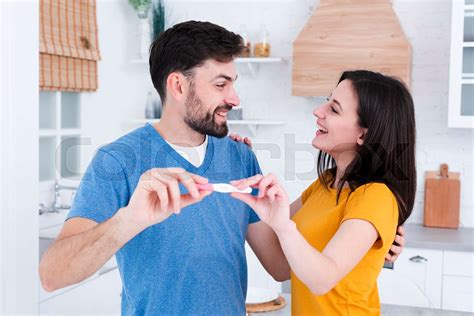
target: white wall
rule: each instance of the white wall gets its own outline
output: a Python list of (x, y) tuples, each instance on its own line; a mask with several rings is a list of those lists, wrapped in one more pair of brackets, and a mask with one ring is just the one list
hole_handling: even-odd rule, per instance
[(39, 16), (37, 1), (0, 1), (0, 162), (0, 315), (37, 314), (38, 310), (38, 177), (38, 31)]
[(450, 170), (461, 173), (461, 211), (460, 218), (461, 226), (474, 227), (473, 181), (474, 153), (474, 129), (459, 129), (447, 128), (449, 75), (451, 6), (451, 2), (447, 0), (430, 1), (400, 1), (395, 3), (394, 7), (412, 47), (413, 54), (412, 87), (416, 110), (417, 134), (418, 190), (415, 208), (410, 221), (419, 223), (423, 221), (424, 177), (424, 171), (439, 170), (439, 165), (445, 162), (449, 164)]
[[(1, 144), (0, 167), (0, 314), (34, 313), (37, 309), (37, 265), (38, 259), (37, 236), (38, 100), (38, 10), (37, 1), (2, 1), (0, 3), (0, 140)], [(450, 4), (448, 0), (426, 1), (393, 1), (395, 10), (413, 49), (412, 87), (416, 106), (418, 134), (418, 177), (419, 183), (417, 201), (411, 222), (422, 222), (424, 170), (436, 170), (441, 162), (448, 162), (452, 171), (460, 171), (462, 184), (461, 225), (474, 227), (472, 192), (473, 176), (473, 129), (447, 129), (450, 17)], [(92, 145), (84, 149), (84, 168), (97, 147), (116, 138), (134, 127), (129, 120), (143, 115), (146, 92), (151, 86), (146, 65), (130, 64), (135, 51), (137, 21), (134, 13), (125, 0), (98, 0), (99, 41), (103, 59), (99, 64), (99, 92), (83, 94), (83, 135), (91, 138)], [(303, 146), (304, 150), (298, 153), (295, 164), (296, 172), (309, 172), (315, 167), (312, 155), (303, 144), (309, 144), (314, 131), (314, 121), (310, 111), (320, 100), (291, 96), (291, 63), (262, 66), (257, 78), (241, 76), (238, 85), (246, 117), (282, 120), (287, 122), (286, 127), (261, 127), (254, 141), (264, 172), (274, 171), (284, 176), (286, 171), (287, 186), (292, 197), (296, 197), (312, 180), (297, 181), (290, 180), (292, 160), (285, 152)], [(241, 23), (246, 23), (247, 29), (256, 31), (263, 21), (271, 32), (273, 55), (287, 58), (291, 62), (292, 42), (317, 3), (309, 0), (280, 0), (276, 1), (176, 1), (167, 3), (172, 23), (188, 19), (209, 20), (236, 31)], [(263, 144), (276, 143), (285, 159), (272, 159), (268, 151), (261, 150)], [(284, 135), (294, 136), (299, 145), (284, 145)]]
[[(292, 43), (318, 3), (312, 0), (239, 1), (166, 1), (169, 25), (190, 19), (211, 21), (236, 32), (243, 22), (255, 40), (261, 23), (265, 24), (271, 35), (272, 55), (286, 58), (286, 63), (271, 65), (262, 65), (256, 78), (242, 74), (237, 83), (237, 88), (241, 97), (245, 118), (280, 120), (287, 122), (285, 126), (259, 128), (257, 136), (252, 136), (257, 154), (264, 172), (276, 172), (284, 181), (291, 197), (296, 198), (316, 178), (315, 150), (310, 146), (315, 130), (315, 122), (311, 112), (314, 107), (321, 103), (322, 99), (291, 96), (291, 75)], [(409, 222), (421, 223), (423, 219), (424, 171), (437, 169), (441, 163), (448, 162), (451, 170), (461, 172), (462, 191), (461, 196), (461, 226), (474, 227), (472, 192), (473, 174), (473, 129), (447, 129), (451, 5), (449, 0), (395, 0), (393, 6), (412, 48), (412, 93), (415, 101), (418, 133), (417, 137), (418, 187), (415, 208)], [(91, 139), (91, 146), (83, 148), (83, 169), (87, 166), (92, 154), (100, 146), (139, 126), (129, 122), (133, 118), (143, 118), (146, 93), (151, 87), (147, 64), (130, 64), (138, 49), (136, 36), (138, 28), (136, 15), (125, 0), (105, 1), (98, 0), (98, 17), (99, 37), (102, 59), (99, 64), (99, 91), (83, 95), (83, 135)], [(275, 285), (262, 270), (255, 257), (249, 256), (250, 285), (271, 287)], [(239, 128), (233, 130), (242, 134), (249, 134), (249, 129)]]
[[(291, 67), (292, 43), (318, 2), (313, 0), (197, 1), (166, 1), (170, 25), (189, 19), (206, 20), (217, 23), (236, 32), (242, 23), (255, 35), (261, 23), (265, 23), (271, 34), (272, 55), (286, 58), (286, 63), (261, 66), (257, 78), (242, 74), (237, 83), (245, 118), (281, 120), (287, 122), (284, 127), (260, 127), (257, 136), (252, 136), (257, 154), (264, 172), (276, 172), (284, 181), (291, 197), (296, 198), (315, 177), (315, 152), (310, 145), (315, 129), (314, 120), (311, 111), (322, 99), (291, 96)], [(37, 25), (37, 8), (33, 6), (24, 7), (0, 0), (1, 28), (1, 69), (0, 84), (2, 105), (0, 110), (2, 150), (11, 148), (10, 155), (0, 155), (0, 178), (2, 182), (0, 222), (2, 242), (0, 246), (0, 304), (4, 311), (17, 308), (17, 293), (26, 293), (25, 310), (31, 307), (32, 282), (37, 289), (37, 274), (32, 265), (37, 259), (37, 230), (36, 216), (26, 219), (37, 211), (37, 193), (28, 186), (11, 185), (12, 170), (21, 170), (23, 177), (37, 181), (37, 91), (37, 56), (30, 52), (37, 52), (37, 29), (12, 28), (14, 15), (6, 16), (5, 3), (24, 20), (34, 21), (33, 25)], [(473, 129), (447, 129), (448, 85), (451, 5), (449, 0), (394, 0), (393, 6), (413, 50), (412, 91), (416, 108), (418, 135), (417, 139), (418, 179), (419, 183), (415, 208), (410, 222), (423, 222), (424, 171), (437, 169), (440, 163), (448, 162), (452, 171), (461, 171), (462, 192), (461, 197), (461, 225), (474, 227), (473, 193)], [(97, 148), (136, 127), (130, 120), (143, 117), (146, 92), (152, 87), (147, 65), (130, 63), (138, 50), (136, 36), (138, 28), (136, 15), (125, 0), (98, 0), (99, 41), (102, 59), (99, 63), (99, 90), (94, 93), (84, 93), (82, 97), (82, 135), (90, 139), (92, 145), (83, 147), (83, 171)], [(273, 286), (254, 258), (249, 257), (250, 283)], [(5, 51), (4, 35), (12, 39), (14, 51)], [(19, 153), (25, 151), (27, 146), (31, 160), (26, 162)], [(21, 199), (17, 192), (24, 189), (32, 199)], [(5, 72), (5, 65), (14, 66), (15, 71)], [(17, 213), (2, 211), (13, 205)], [(234, 130), (245, 135), (249, 133), (246, 128)], [(17, 143), (2, 144), (12, 139), (18, 139)], [(32, 41), (20, 41), (31, 37)], [(23, 253), (22, 249), (28, 249), (28, 253)], [(35, 106), (26, 108), (25, 104)]]
[[(188, 19), (205, 20), (217, 23), (236, 32), (242, 22), (255, 36), (260, 24), (264, 23), (270, 32), (273, 55), (286, 58), (289, 63), (261, 66), (257, 78), (242, 75), (237, 84), (246, 117), (287, 121), (285, 127), (261, 127), (257, 136), (253, 137), (261, 164), (265, 172), (274, 171), (286, 179), (287, 187), (291, 197), (297, 197), (315, 176), (314, 152), (309, 145), (314, 133), (315, 126), (311, 110), (322, 100), (314, 98), (291, 97), (291, 65), (292, 43), (318, 2), (309, 0), (283, 0), (271, 1), (168, 1), (166, 5), (171, 25)], [(418, 135), (417, 141), (418, 177), (418, 189), (415, 209), (409, 221), (420, 223), (423, 219), (424, 171), (438, 169), (440, 163), (448, 162), (451, 170), (461, 172), (461, 226), (474, 227), (472, 192), (473, 174), (473, 130), (447, 128), (451, 4), (449, 0), (423, 1), (393, 0), (393, 7), (412, 46), (412, 91), (416, 108)], [(123, 133), (137, 126), (129, 123), (130, 119), (143, 117), (146, 92), (151, 86), (147, 65), (130, 63), (136, 50), (137, 17), (125, 0), (98, 1), (99, 36), (102, 59), (99, 64), (99, 91), (83, 96), (83, 126), (84, 136), (91, 137), (92, 145), (84, 149), (84, 168), (97, 147), (116, 138)], [(270, 143), (279, 146), (280, 155), (272, 159), (269, 151), (262, 148)], [(297, 148), (296, 163), (291, 152), (293, 148)], [(247, 129), (237, 129), (239, 133), (247, 134)], [(295, 172), (304, 174), (292, 179)], [(290, 144), (293, 136), (298, 144)], [(288, 138), (285, 145), (285, 133)]]
[[(291, 197), (296, 198), (315, 177), (315, 152), (310, 145), (315, 129), (314, 120), (311, 111), (322, 99), (291, 96), (291, 67), (292, 43), (315, 7), (319, 3), (308, 0), (280, 0), (273, 1), (168, 1), (166, 5), (170, 25), (189, 19), (212, 21), (236, 32), (243, 22), (254, 37), (263, 22), (271, 33), (272, 55), (286, 58), (287, 63), (261, 66), (257, 78), (243, 75), (238, 79), (237, 86), (246, 118), (282, 120), (287, 124), (283, 127), (260, 127), (257, 136), (253, 136), (256, 151), (264, 172), (276, 172), (284, 181)], [(417, 137), (418, 187), (415, 209), (409, 222), (421, 223), (423, 219), (424, 171), (437, 169), (441, 163), (448, 162), (452, 171), (461, 172), (461, 226), (474, 227), (472, 192), (473, 174), (473, 130), (447, 128), (451, 4), (449, 0), (425, 1), (406, 1), (393, 1), (393, 7), (412, 46), (412, 93), (415, 101), (418, 133)], [(138, 50), (136, 36), (138, 28), (136, 15), (125, 0), (98, 1), (98, 17), (99, 37), (102, 59), (99, 64), (99, 91), (83, 95), (83, 135), (91, 139), (91, 146), (83, 148), (83, 169), (87, 166), (91, 156), (98, 147), (113, 140), (122, 134), (138, 126), (130, 123), (131, 118), (143, 118), (146, 93), (151, 87), (147, 64), (130, 64)], [(254, 258), (250, 256), (249, 267), (253, 284), (264, 284), (269, 282)], [(245, 127), (234, 130), (245, 135), (249, 133)], [(273, 151), (268, 150), (269, 145)]]

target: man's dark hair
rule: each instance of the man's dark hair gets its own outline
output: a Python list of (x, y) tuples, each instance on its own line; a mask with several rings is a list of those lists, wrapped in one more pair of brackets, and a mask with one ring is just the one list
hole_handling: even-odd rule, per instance
[(164, 104), (166, 97), (166, 80), (170, 73), (177, 71), (181, 72), (186, 76), (192, 78), (194, 68), (202, 65), (206, 60), (211, 59), (221, 62), (228, 62), (241, 53), (244, 48), (241, 36), (229, 31), (222, 27), (209, 22), (189, 21), (177, 24), (163, 32), (150, 46), (149, 68), (153, 84)]

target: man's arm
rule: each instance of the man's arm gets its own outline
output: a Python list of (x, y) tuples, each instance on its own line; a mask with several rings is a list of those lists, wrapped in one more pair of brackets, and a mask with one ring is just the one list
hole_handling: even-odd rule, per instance
[[(249, 225), (247, 236), (247, 241), (250, 246), (265, 269), (275, 280), (281, 282), (290, 279), (290, 267), (281, 247), (280, 243), (275, 233), (268, 225), (261, 221)], [(290, 212), (292, 218), (302, 206), (302, 201), (300, 197), (290, 205)]]
[[(84, 218), (73, 218), (67, 221), (57, 239), (44, 254), (39, 267), (40, 278), (44, 289), (48, 291), (52, 291), (81, 281), (93, 274), (114, 254), (131, 239), (146, 228), (163, 221), (173, 214), (179, 214), (181, 208), (188, 206), (201, 200), (211, 192), (198, 190), (196, 183), (207, 184), (207, 179), (186, 172), (182, 169), (178, 168), (159, 169), (155, 168), (148, 171), (143, 174), (127, 206), (118, 210), (114, 216), (100, 224)], [(183, 184), (188, 190), (188, 194), (180, 195), (179, 183)]]
[(93, 274), (127, 242), (140, 232), (139, 227), (132, 227), (127, 223), (123, 211), (119, 210), (116, 215), (99, 225), (95, 222), (91, 220), (83, 218), (72, 218), (66, 222), (55, 242), (50, 246), (43, 256), (39, 268), (41, 282), (45, 290), (49, 292), (73, 284), (77, 283), (87, 278)]
[(406, 242), (405, 239), (405, 230), (403, 226), (398, 226), (397, 230), (397, 234), (388, 254), (386, 255), (385, 259), (386, 263), (394, 263), (403, 251)]

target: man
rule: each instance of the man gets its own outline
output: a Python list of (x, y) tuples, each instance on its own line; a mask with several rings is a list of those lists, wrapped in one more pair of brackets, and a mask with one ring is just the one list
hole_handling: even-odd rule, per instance
[(247, 270), (244, 244), (246, 239), (268, 272), (278, 281), (289, 278), (289, 270), (285, 267), (277, 266), (267, 251), (267, 247), (275, 247), (278, 242), (269, 228), (243, 203), (224, 194), (200, 190), (197, 185), (209, 182), (228, 182), (261, 173), (258, 162), (248, 146), (225, 137), (228, 132), (226, 121), (227, 112), (240, 103), (234, 85), (237, 76), (233, 58), (242, 52), (241, 37), (219, 26), (206, 22), (189, 21), (174, 26), (163, 33), (152, 45), (150, 51), (150, 71), (153, 83), (164, 104), (162, 119), (153, 126), (148, 124), (99, 149), (87, 170), (79, 188), (67, 220), (57, 239), (44, 255), (40, 265), (40, 274), (43, 287), (49, 291), (79, 282), (96, 272), (115, 253), (122, 279), (122, 314), (129, 315), (230, 315), (245, 314), (245, 299), (247, 284)]

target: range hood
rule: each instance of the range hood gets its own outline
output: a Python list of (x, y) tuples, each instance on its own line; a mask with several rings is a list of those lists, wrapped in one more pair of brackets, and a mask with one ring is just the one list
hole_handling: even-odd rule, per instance
[(411, 65), (411, 49), (389, 0), (321, 0), (319, 4), (293, 44), (292, 94), (296, 96), (328, 96), (336, 85), (341, 74), (344, 70), (367, 69), (399, 77), (410, 87)]

